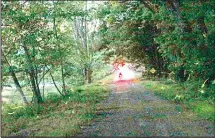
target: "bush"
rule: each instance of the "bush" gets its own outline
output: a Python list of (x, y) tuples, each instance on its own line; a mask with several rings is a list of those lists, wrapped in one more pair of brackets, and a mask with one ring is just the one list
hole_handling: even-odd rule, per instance
[(56, 102), (59, 101), (59, 100), (61, 96), (59, 94), (49, 93), (47, 96), (47, 100), (52, 102)]

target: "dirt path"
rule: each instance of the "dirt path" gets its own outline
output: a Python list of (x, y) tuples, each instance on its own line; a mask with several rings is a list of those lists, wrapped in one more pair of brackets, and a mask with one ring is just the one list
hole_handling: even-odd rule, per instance
[(214, 136), (214, 127), (212, 122), (207, 121), (198, 119), (192, 112), (182, 111), (179, 105), (174, 104), (155, 96), (152, 92), (146, 91), (143, 87), (138, 84), (130, 84), (126, 82), (110, 85), (112, 91), (109, 96), (109, 98), (99, 105), (98, 114), (97, 112), (98, 117), (92, 121), (92, 123), (88, 126), (83, 126), (81, 132), (76, 136)]

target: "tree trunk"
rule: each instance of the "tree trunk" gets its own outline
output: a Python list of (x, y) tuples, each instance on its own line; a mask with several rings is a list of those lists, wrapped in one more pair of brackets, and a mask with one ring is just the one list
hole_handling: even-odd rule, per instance
[(45, 68), (43, 66), (43, 74), (42, 78), (43, 82), (43, 90), (42, 88), (43, 99), (45, 99), (44, 93), (45, 81), (44, 83), (45, 72)]
[(89, 85), (92, 81), (92, 70), (90, 69), (88, 69), (88, 74), (87, 72), (88, 79), (87, 77), (88, 81), (88, 83)]
[[(66, 95), (66, 89), (65, 80), (64, 73), (63, 62), (63, 58), (61, 55), (60, 58), (61, 62), (60, 60), (61, 64), (61, 69), (62, 83), (62, 90), (61, 94)], [(57, 41), (58, 42), (58, 36), (56, 28), (56, 19), (54, 16), (53, 20), (53, 24), (54, 24), (53, 28), (55, 36), (55, 37)], [(60, 51), (61, 50), (59, 45), (58, 44), (57, 42), (58, 50)], [(58, 90), (59, 92), (59, 90), (56, 85), (55, 86)], [(54, 5), (55, 7), (55, 4)], [(52, 78), (53, 80), (53, 77)], [(54, 80), (53, 81), (54, 83)]]
[(25, 96), (23, 91), (22, 90), (18, 80), (12, 68), (10, 66), (10, 69), (11, 75), (14, 81), (15, 85), (17, 89), (20, 93), (22, 97), (25, 104), (28, 104), (28, 102)]
[(28, 51), (27, 47), (23, 45), (22, 48), (23, 46), (26, 55), (28, 67), (29, 67), (28, 70), (29, 70), (28, 73), (30, 77), (31, 87), (32, 85), (32, 90), (34, 94), (36, 97), (36, 102), (38, 103), (42, 103), (43, 101), (42, 97), (40, 93), (40, 91), (37, 86), (35, 75), (36, 75), (34, 71), (34, 68), (31, 61), (29, 52)]
[(27, 106), (28, 102), (24, 94), (24, 92), (23, 92), (18, 80), (14, 71), (7, 59), (5, 55), (4, 55), (2, 51), (2, 54), (5, 60), (9, 67), (10, 72), (14, 82), (17, 90), (18, 90), (22, 97), (25, 104), (26, 104)]
[(87, 67), (85, 67), (84, 70), (84, 79), (85, 81), (84, 82), (86, 83), (88, 79), (87, 78)]
[(53, 82), (58, 92), (63, 96), (63, 95), (60, 90), (57, 86), (53, 77), (50, 71), (50, 75)]
[(61, 69), (62, 83), (62, 92), (65, 96), (67, 93), (66, 92), (66, 88), (65, 81), (64, 72), (63, 63), (62, 62), (64, 61), (61, 61)]
[(40, 78), (39, 83), (40, 85), (40, 83), (48, 72), (51, 70), (49, 68), (47, 71), (43, 73), (42, 77)]
[(38, 80), (38, 71), (36, 66), (35, 69), (34, 76), (37, 89), (38, 90), (40, 91)]
[[(76, 39), (80, 41), (81, 45), (83, 48), (83, 54), (87, 57), (84, 60), (84, 64), (83, 62), (84, 68), (83, 66), (84, 83), (91, 83), (92, 79), (91, 80), (92, 73), (91, 69), (89, 69), (88, 65), (85, 64), (91, 64), (91, 59), (92, 61), (91, 57), (90, 48), (87, 43), (88, 42), (87, 33), (88, 33), (87, 30), (88, 30), (87, 27), (87, 18), (86, 16), (84, 17), (75, 17), (74, 23), (75, 37)], [(87, 1), (86, 3), (86, 11), (87, 9)]]

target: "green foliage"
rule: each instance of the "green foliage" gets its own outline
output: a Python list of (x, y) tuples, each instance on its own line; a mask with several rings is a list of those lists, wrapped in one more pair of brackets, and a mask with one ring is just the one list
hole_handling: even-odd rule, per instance
[[(106, 4), (103, 10), (107, 10), (110, 11), (106, 13), (102, 12), (98, 12), (100, 18), (106, 21), (105, 23), (101, 25), (101, 28), (98, 34), (102, 40), (100, 49), (114, 49), (114, 53), (108, 53), (106, 58), (103, 60), (108, 60), (115, 55), (118, 56), (123, 56), (132, 62), (137, 62), (135, 63), (141, 64), (145, 63), (150, 68), (154, 67), (158, 72), (159, 75), (161, 75), (162, 70), (166, 70), (166, 67), (160, 53), (158, 53), (158, 46), (153, 39), (156, 35), (157, 30), (156, 30), (152, 16), (152, 12), (147, 9), (143, 8), (142, 3), (135, 1), (131, 1), (120, 4), (116, 1), (113, 5), (111, 2)], [(108, 21), (112, 16), (116, 19), (111, 22)]]
[[(207, 12), (211, 13), (212, 11), (211, 5), (212, 7), (213, 2), (204, 2), (200, 7), (198, 2), (186, 1), (188, 2), (182, 2), (179, 6), (184, 9), (180, 10), (180, 15), (176, 15), (176, 13), (170, 11), (163, 5), (158, 14), (158, 19), (163, 23), (169, 24), (167, 26), (163, 26), (170, 30), (168, 31), (163, 31), (163, 33), (155, 39), (157, 43), (161, 46), (160, 50), (163, 56), (167, 58), (171, 61), (169, 64), (169, 69), (174, 71), (177, 79), (183, 81), (187, 79), (188, 74), (193, 78), (210, 79), (211, 82), (214, 78), (214, 74), (213, 70), (215, 69), (213, 64), (214, 60), (214, 49), (212, 45), (208, 41), (207, 36), (214, 35), (214, 32), (210, 25), (207, 25), (206, 17), (212, 19), (211, 15), (202, 14)], [(179, 26), (179, 24), (183, 24), (183, 27)], [(211, 7), (206, 9), (206, 6)], [(178, 10), (174, 12), (179, 12)], [(170, 16), (171, 18), (166, 18)]]
[[(109, 67), (107, 64), (120, 57), (125, 57), (128, 61), (145, 66), (147, 71), (143, 75), (150, 77), (165, 77), (169, 76), (169, 82), (164, 84), (146, 84), (146, 88), (152, 88), (160, 95), (177, 103), (197, 103), (194, 101), (207, 101), (206, 110), (198, 104), (194, 106), (194, 110), (205, 117), (207, 112), (211, 116), (212, 109), (210, 104), (214, 103), (215, 86), (213, 83), (215, 80), (215, 28), (214, 7), (215, 1), (147, 1), (126, 1), (122, 3), (115, 1), (109, 1), (85, 11), (86, 2), (79, 1), (75, 2), (71, 2), (27, 1), (2, 1), (2, 51), (7, 59), (3, 58), (3, 63), (2, 70), (3, 78), (1, 83), (11, 83), (9, 78), (12, 69), (20, 82), (29, 88), (27, 91), (34, 85), (33, 80), (37, 86), (43, 77), (43, 73), (47, 73), (45, 77), (47, 81), (53, 80), (47, 74), (52, 73), (54, 80), (57, 80), (60, 85), (59, 90), (63, 96), (53, 94), (48, 96), (46, 101), (50, 104), (56, 103), (57, 107), (62, 103), (78, 102), (82, 104), (96, 102), (102, 99), (101, 89), (97, 86), (86, 85), (78, 88), (74, 91), (70, 90), (72, 86), (79, 86), (87, 82), (96, 81), (104, 77), (109, 74)], [(25, 117), (29, 118), (34, 117), (46, 111), (54, 111), (53, 107), (46, 108), (42, 105), (35, 104), (34, 106), (29, 106), (23, 109), (14, 109), (17, 105), (14, 107), (10, 105), (4, 105), (4, 111), (11, 114), (13, 120)], [(94, 30), (84, 27), (85, 23), (98, 28)], [(149, 73), (153, 67), (157, 71), (154, 73)], [(91, 118), (90, 114), (82, 118)], [(10, 128), (17, 132), (18, 130), (14, 128)], [(93, 22), (98, 20), (98, 24)], [(34, 74), (29, 74), (31, 70)], [(40, 94), (38, 87), (36, 90)], [(70, 132), (61, 132), (68, 134)], [(177, 84), (172, 82), (180, 82)]]
[[(213, 89), (212, 81), (215, 80), (215, 49), (213, 36), (215, 35), (214, 26), (214, 11), (212, 7), (215, 3), (211, 1), (166, 1), (168, 2), (160, 1), (149, 1), (145, 2), (133, 1), (127, 1), (120, 5), (119, 2), (108, 2), (99, 8), (97, 14), (99, 19), (103, 21), (97, 34), (101, 41), (99, 48), (102, 51), (112, 50), (113, 52), (109, 53), (105, 53), (104, 59), (105, 61), (112, 60), (112, 57), (117, 58), (117, 56), (123, 56), (130, 60), (130, 61), (145, 65), (147, 70), (143, 76), (150, 78), (150, 76), (162, 76), (167, 77), (170, 72), (171, 76), (171, 79), (178, 82), (191, 81), (191, 86), (199, 89), (199, 85), (203, 84), (210, 89)], [(153, 67), (156, 71), (155, 75), (148, 72)], [(203, 95), (214, 94), (207, 91), (206, 93), (201, 95), (197, 94), (197, 97)]]
[[(40, 96), (39, 89), (35, 90), (33, 80), (39, 85), (43, 76), (44, 71), (49, 70), (53, 74), (53, 78), (62, 84), (63, 89), (58, 89), (64, 94), (69, 89), (64, 88), (65, 85), (82, 85), (86, 79), (86, 75), (90, 80), (91, 76), (84, 73), (84, 69), (91, 70), (94, 61), (93, 46), (94, 41), (89, 41), (94, 38), (90, 33), (85, 35), (83, 31), (84, 28), (83, 23), (90, 19), (89, 15), (84, 8), (88, 3), (84, 2), (21, 2), (11, 1), (13, 2), (5, 2), (4, 0), (2, 10), (2, 50), (10, 65), (9, 66), (4, 58), (3, 61), (3, 69), (4, 81), (9, 80), (10, 67), (14, 69), (19, 82), (29, 83), (28, 88), (33, 87), (35, 92), (36, 90)], [(75, 21), (80, 21), (79, 25), (82, 25), (78, 27), (73, 25)], [(45, 76), (49, 82), (53, 80), (48, 76), (49, 72)], [(29, 79), (31, 70), (33, 70), (33, 79)], [(87, 40), (83, 46), (83, 39)], [(83, 33), (80, 37), (77, 33)], [(89, 36), (89, 40), (85, 39)], [(84, 38), (82, 38), (84, 34)]]
[[(74, 92), (69, 93), (68, 95), (63, 97), (55, 94), (51, 94), (46, 97), (46, 103), (36, 105), (31, 105), (24, 107), (20, 107), (17, 105), (11, 105), (5, 104), (3, 105), (2, 124), (2, 132), (4, 136), (10, 135), (12, 133), (19, 133), (23, 129), (27, 131), (40, 128), (39, 132), (37, 132), (37, 136), (59, 136), (72, 135), (79, 130), (79, 126), (84, 124), (82, 123), (87, 123), (95, 117), (96, 105), (99, 101), (103, 100), (107, 95), (107, 91), (104, 87), (96, 85), (87, 85), (85, 86), (77, 87)], [(57, 125), (54, 125), (55, 129), (49, 129), (46, 124), (61, 122)], [(33, 133), (29, 135), (34, 135)]]
[(51, 93), (47, 95), (47, 100), (54, 103), (58, 102), (60, 98), (60, 95), (59, 94), (55, 94)]
[[(186, 109), (188, 109), (194, 111), (199, 116), (205, 119), (214, 120), (214, 96), (214, 91), (215, 89), (209, 88), (202, 88), (198, 81), (186, 82), (182, 83), (184, 84), (177, 84), (168, 82), (165, 80), (161, 81), (144, 81), (143, 84), (146, 89), (150, 89), (158, 95), (165, 99), (167, 99), (177, 104), (176, 106), (176, 110), (180, 112), (181, 112)], [(203, 91), (209, 93), (211, 93), (206, 96), (204, 93), (201, 92)]]
[(194, 106), (192, 104), (190, 105), (194, 107), (193, 110), (201, 117), (205, 118), (209, 120), (213, 120), (214, 122), (214, 108), (215, 107), (211, 106), (205, 102), (196, 102)]

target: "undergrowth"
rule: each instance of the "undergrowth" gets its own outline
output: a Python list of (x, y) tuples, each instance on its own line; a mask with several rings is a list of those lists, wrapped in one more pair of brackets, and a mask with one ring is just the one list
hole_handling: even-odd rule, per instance
[(3, 104), (2, 123), (2, 136), (15, 135), (23, 135), (27, 134), (30, 136), (70, 136), (75, 134), (81, 127), (81, 125), (88, 123), (94, 118), (96, 110), (96, 103), (104, 99), (107, 95), (107, 90), (105, 87), (97, 85), (88, 85), (75, 88), (74, 92), (70, 92), (68, 95), (63, 97), (59, 95), (55, 94), (49, 94), (46, 98), (45, 103), (37, 105), (21, 106), (17, 105), (13, 105)]
[(197, 114), (201, 118), (209, 120), (214, 121), (214, 98), (215, 90), (213, 86), (209, 87), (204, 87), (201, 82), (196, 81), (192, 81), (181, 83), (175, 83), (170, 80), (163, 80), (165, 79), (158, 81), (154, 81), (146, 80), (142, 83), (146, 89), (151, 90), (156, 94), (160, 96), (165, 99), (169, 100), (177, 104), (181, 104), (185, 109), (190, 110), (191, 110)]

